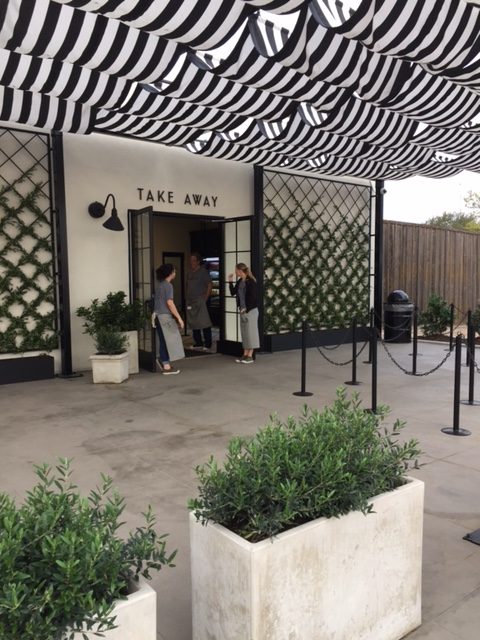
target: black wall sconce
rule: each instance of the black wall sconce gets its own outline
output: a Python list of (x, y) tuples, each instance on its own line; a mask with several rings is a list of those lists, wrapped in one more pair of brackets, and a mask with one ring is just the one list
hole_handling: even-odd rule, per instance
[(109, 198), (112, 198), (113, 204), (111, 215), (103, 224), (104, 228), (114, 231), (123, 231), (124, 227), (119, 218), (115, 202), (115, 198), (113, 194), (109, 193), (103, 205), (100, 202), (96, 201), (92, 203), (88, 206), (88, 213), (94, 218), (99, 218), (103, 217)]

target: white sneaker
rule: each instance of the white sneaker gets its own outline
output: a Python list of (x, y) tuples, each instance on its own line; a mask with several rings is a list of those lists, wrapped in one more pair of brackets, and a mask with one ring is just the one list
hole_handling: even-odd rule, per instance
[(163, 368), (162, 373), (164, 375), (175, 375), (180, 373), (180, 370), (175, 368), (172, 366), (168, 369)]

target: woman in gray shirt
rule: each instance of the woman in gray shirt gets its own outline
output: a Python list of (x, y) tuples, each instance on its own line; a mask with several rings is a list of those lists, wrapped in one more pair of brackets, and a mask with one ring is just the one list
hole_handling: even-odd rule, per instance
[(176, 272), (173, 264), (163, 264), (156, 271), (157, 278), (159, 282), (155, 290), (154, 305), (153, 323), (156, 328), (159, 341), (159, 357), (157, 361), (160, 365), (163, 375), (169, 375), (178, 374), (180, 371), (172, 366), (171, 362), (185, 357), (182, 340), (179, 330), (184, 329), (184, 323), (179, 313), (173, 300), (173, 288), (171, 281), (175, 278)]

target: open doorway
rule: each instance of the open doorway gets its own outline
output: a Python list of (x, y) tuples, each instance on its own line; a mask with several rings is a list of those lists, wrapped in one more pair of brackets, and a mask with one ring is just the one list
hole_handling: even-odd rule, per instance
[[(251, 216), (230, 219), (174, 214), (156, 213), (151, 206), (136, 210), (129, 210), (129, 228), (130, 292), (132, 299), (138, 300), (151, 312), (156, 280), (155, 269), (167, 259), (176, 266), (179, 278), (174, 280), (174, 295), (179, 310), (185, 315), (185, 285), (191, 251), (198, 251), (204, 258), (212, 280), (212, 294), (210, 302), (210, 311), (213, 327), (212, 333), (215, 340), (212, 351), (238, 356), (242, 354), (240, 322), (235, 299), (227, 294), (227, 274), (233, 273), (238, 262), (251, 263)], [(139, 357), (140, 368), (155, 372), (156, 336), (149, 319), (138, 333)], [(184, 338), (187, 348), (192, 345), (192, 336), (188, 329)]]
[[(220, 288), (220, 281), (222, 246), (222, 239), (220, 222), (211, 219), (198, 216), (177, 216), (165, 214), (153, 213), (152, 237), (154, 268), (166, 262), (174, 264), (178, 275), (173, 282), (174, 294), (174, 301), (183, 318), (187, 319), (187, 277), (190, 267), (190, 254), (197, 253), (202, 257), (202, 265), (209, 272), (212, 284), (212, 291), (207, 303), (208, 310), (212, 324), (212, 352), (216, 352), (221, 329), (222, 316), (221, 311)], [(200, 355), (207, 355), (205, 351), (194, 349), (192, 331), (186, 323), (183, 337), (185, 352), (188, 357)]]

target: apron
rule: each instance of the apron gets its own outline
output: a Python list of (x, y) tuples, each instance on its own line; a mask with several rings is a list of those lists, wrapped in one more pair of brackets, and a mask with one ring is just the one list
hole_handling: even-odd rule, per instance
[(258, 320), (258, 314), (259, 316), (258, 308), (253, 308), (248, 313), (240, 314), (240, 324), (242, 345), (244, 349), (258, 349), (260, 345), (259, 341)]
[(182, 339), (176, 322), (170, 314), (158, 314), (157, 318), (159, 322), (165, 339), (170, 361), (174, 361), (179, 360), (185, 357)]
[(187, 316), (188, 326), (193, 330), (199, 330), (209, 328), (212, 326), (211, 320), (208, 311), (206, 301), (202, 298), (197, 298), (197, 299), (187, 304)]

